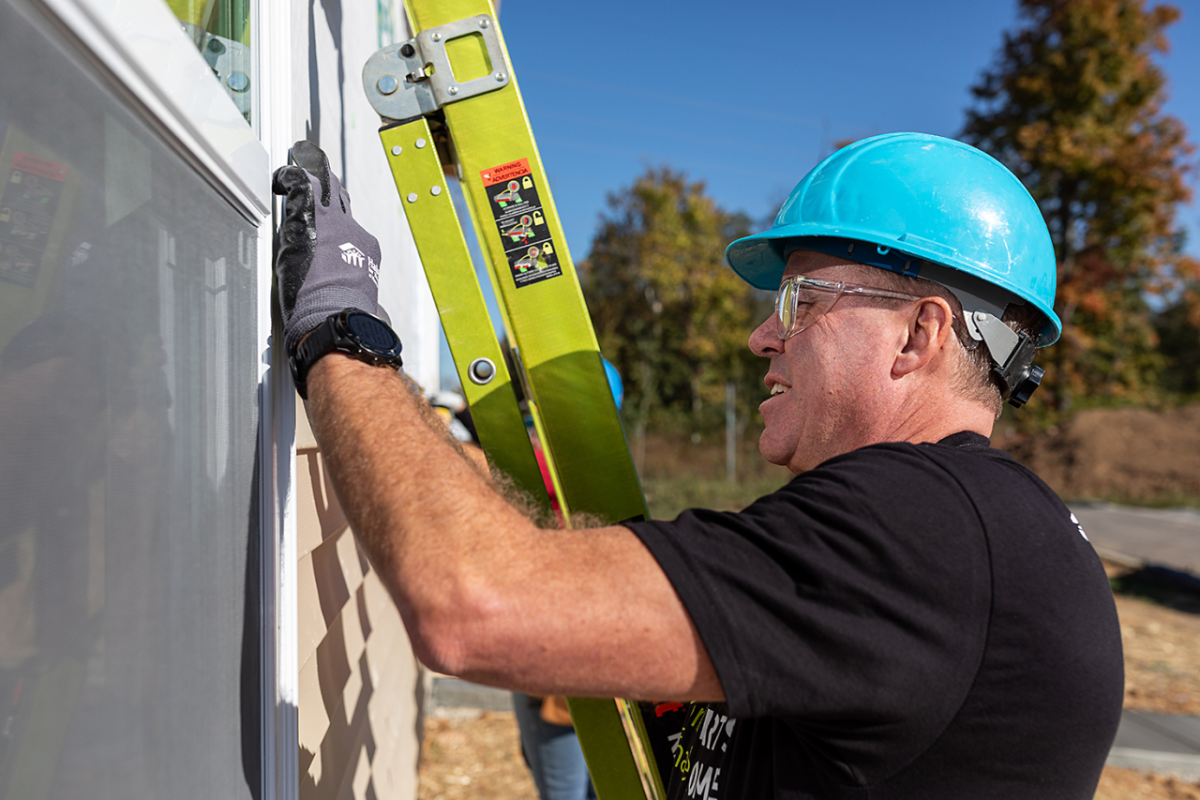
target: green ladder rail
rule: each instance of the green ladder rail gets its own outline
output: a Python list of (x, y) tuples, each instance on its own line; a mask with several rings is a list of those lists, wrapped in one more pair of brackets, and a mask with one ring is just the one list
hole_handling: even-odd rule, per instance
[[(582, 513), (612, 523), (647, 517), (648, 511), (603, 367), (600, 352), (503, 39), (490, 0), (407, 0), (406, 9), (414, 39), (376, 51), (363, 69), (363, 87), (384, 124), (379, 134), (433, 295), (480, 442), (492, 465), (547, 507), (549, 502), (511, 382), (517, 379), (528, 402), (566, 523)], [(618, 699), (569, 698), (567, 703), (600, 800), (666, 797), (637, 703)], [(445, 174), (457, 176), (486, 262), (515, 365), (510, 375), (485, 304)]]

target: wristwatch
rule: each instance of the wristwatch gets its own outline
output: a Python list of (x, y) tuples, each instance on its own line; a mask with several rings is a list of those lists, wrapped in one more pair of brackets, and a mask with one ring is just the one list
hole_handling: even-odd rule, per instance
[(347, 308), (330, 316), (301, 341), (289, 363), (296, 388), (301, 398), (307, 399), (307, 376), (310, 369), (320, 358), (333, 351), (344, 353), (368, 364), (398, 368), (402, 366), (401, 354), (402, 346), (399, 338), (386, 322), (364, 311), (354, 308)]

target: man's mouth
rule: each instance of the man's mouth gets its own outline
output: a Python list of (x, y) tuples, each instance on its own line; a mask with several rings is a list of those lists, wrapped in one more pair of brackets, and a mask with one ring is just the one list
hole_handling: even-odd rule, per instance
[(780, 383), (774, 383), (770, 388), (770, 393), (772, 396), (785, 393), (789, 391), (791, 387)]

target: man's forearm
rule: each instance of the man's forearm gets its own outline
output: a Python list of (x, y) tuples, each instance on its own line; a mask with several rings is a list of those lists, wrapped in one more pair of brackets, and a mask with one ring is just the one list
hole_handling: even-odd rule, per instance
[[(491, 552), (492, 545), (530, 534), (533, 526), (489, 488), (489, 482), (446, 433), (426, 403), (393, 372), (335, 354), (321, 360), (311, 371), (309, 411), (314, 431), (346, 514), (362, 546), (399, 606), (424, 660), (443, 666), (453, 665), (457, 655), (442, 637), (422, 637), (432, 625), (443, 626), (445, 613), (461, 614), (472, 602), (461, 582), (466, 575), (502, 568), (501, 553)], [(478, 531), (484, 520), (495, 535), (481, 541)]]
[(583, 531), (541, 530), (492, 489), (488, 479), (458, 453), (435, 418), (423, 412), (423, 401), (394, 373), (334, 353), (318, 362), (309, 375), (309, 411), (314, 431), (350, 524), (398, 606), (418, 657), (430, 667), (483, 682), (542, 694), (583, 694), (668, 699), (722, 699), (721, 688), (689, 616), (657, 563), (632, 532), (620, 526)]

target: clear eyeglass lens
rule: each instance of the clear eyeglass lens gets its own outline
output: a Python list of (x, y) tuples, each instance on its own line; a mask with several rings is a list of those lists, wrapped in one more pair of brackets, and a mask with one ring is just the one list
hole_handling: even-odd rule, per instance
[(786, 339), (807, 328), (827, 310), (829, 305), (836, 297), (836, 293), (818, 290), (789, 281), (782, 285), (777, 298), (778, 332), (779, 338)]

